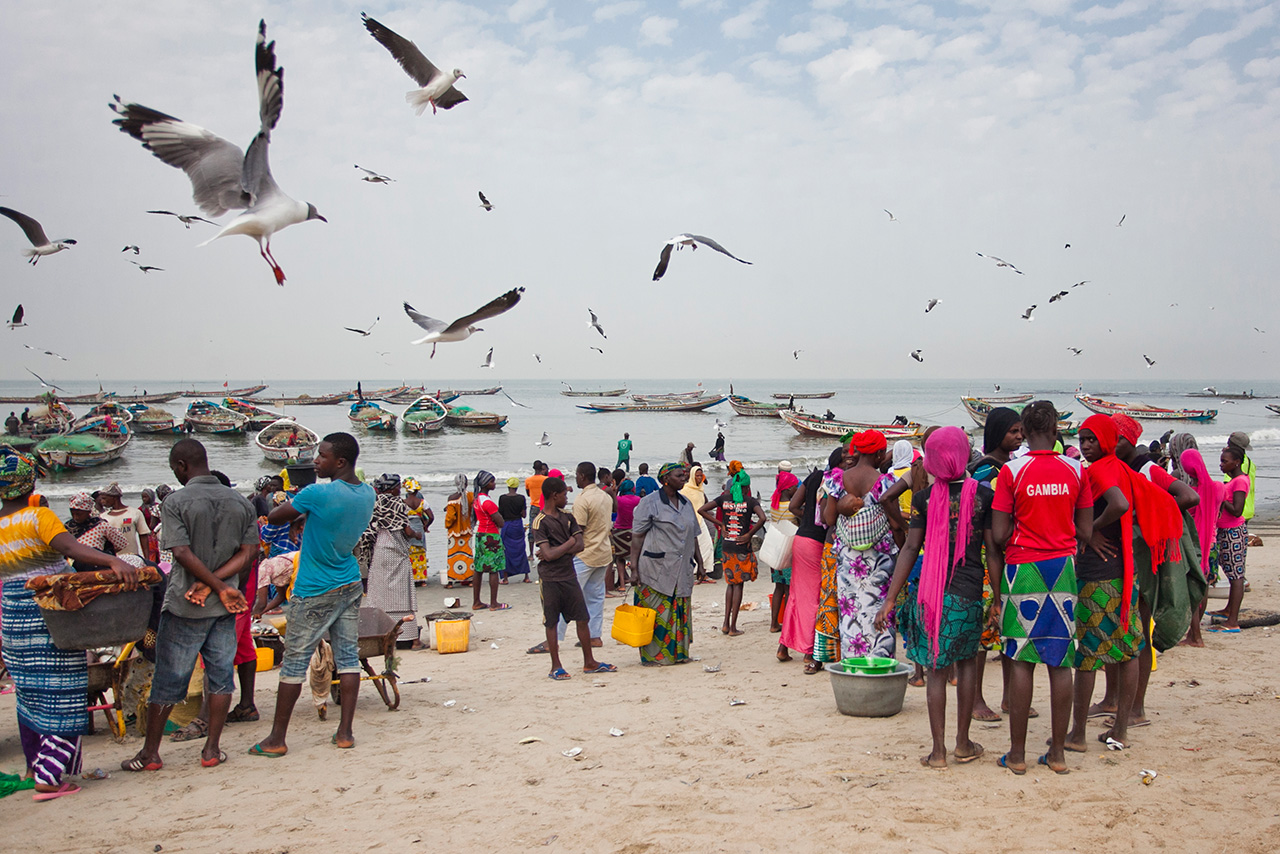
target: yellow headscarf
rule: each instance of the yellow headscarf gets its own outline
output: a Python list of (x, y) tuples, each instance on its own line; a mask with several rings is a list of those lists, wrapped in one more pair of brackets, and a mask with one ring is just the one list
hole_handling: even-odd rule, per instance
[(700, 466), (695, 466), (691, 468), (689, 478), (686, 484), (681, 490), (681, 494), (688, 499), (691, 503), (695, 512), (706, 502), (706, 498), (704, 489), (702, 485), (697, 483), (698, 476), (703, 474)]

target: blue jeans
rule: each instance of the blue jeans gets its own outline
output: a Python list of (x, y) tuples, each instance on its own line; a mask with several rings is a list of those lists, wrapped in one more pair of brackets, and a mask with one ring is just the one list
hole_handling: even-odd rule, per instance
[(197, 658), (202, 655), (210, 695), (231, 695), (234, 689), (234, 659), (237, 647), (235, 615), (193, 619), (176, 616), (166, 611), (161, 614), (157, 631), (156, 658), (149, 702), (161, 705), (174, 705), (185, 702)]
[(280, 683), (301, 684), (306, 680), (310, 659), (318, 643), (327, 631), (333, 652), (337, 674), (361, 673), (358, 651), (358, 631), (359, 605), (364, 592), (360, 582), (354, 582), (315, 596), (293, 598), (285, 606), (286, 619), (285, 646), (280, 678)]
[[(578, 582), (581, 588), (590, 618), (589, 625), (591, 639), (601, 638), (606, 587), (605, 588), (607, 566), (595, 567), (588, 566), (581, 559), (574, 557), (574, 566)], [(567, 624), (562, 618), (558, 624), (557, 630), (559, 639), (564, 640)]]

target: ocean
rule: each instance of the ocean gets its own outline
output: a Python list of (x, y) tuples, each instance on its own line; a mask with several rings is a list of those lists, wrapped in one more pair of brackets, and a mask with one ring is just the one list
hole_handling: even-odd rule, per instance
[[(725, 421), (726, 457), (743, 461), (757, 490), (767, 499), (778, 461), (790, 459), (798, 476), (825, 460), (836, 441), (802, 436), (779, 419), (736, 416), (727, 402), (700, 413), (592, 413), (575, 407), (585, 400), (560, 396), (564, 384), (540, 380), (513, 380), (501, 384), (518, 406), (502, 394), (462, 398), (457, 403), (509, 415), (509, 424), (500, 432), (451, 429), (428, 435), (367, 433), (352, 429), (347, 417), (348, 405), (284, 407), (284, 411), (319, 434), (345, 430), (357, 434), (361, 447), (359, 465), (370, 478), (387, 471), (417, 477), (432, 508), (441, 509), (456, 474), (488, 469), (502, 482), (511, 475), (527, 477), (536, 458), (569, 474), (583, 460), (613, 466), (624, 430), (632, 435), (632, 467), (647, 461), (653, 470), (676, 457), (687, 442), (695, 442), (695, 457), (705, 461), (716, 436), (716, 420)], [(688, 379), (684, 380), (570, 381), (576, 390), (628, 387), (633, 394), (703, 390), (727, 393), (732, 382), (735, 393), (766, 401), (773, 392), (836, 391), (830, 400), (797, 401), (818, 414), (830, 408), (839, 419), (885, 423), (900, 415), (925, 423), (975, 427), (959, 400), (962, 395), (996, 394), (992, 380), (814, 380)], [(1143, 441), (1160, 437), (1169, 427), (1196, 435), (1211, 471), (1216, 471), (1216, 454), (1233, 430), (1249, 432), (1258, 469), (1257, 500), (1259, 511), (1280, 507), (1280, 418), (1264, 408), (1268, 400), (1227, 401), (1185, 397), (1203, 386), (1203, 382), (1092, 382), (1084, 390), (1100, 397), (1174, 408), (1218, 408), (1219, 416), (1210, 424), (1146, 421)], [(97, 468), (53, 475), (37, 487), (62, 517), (70, 494), (118, 482), (126, 493), (126, 503), (134, 507), (142, 487), (175, 482), (166, 462), (173, 436), (136, 435), (121, 460)], [(246, 493), (258, 477), (280, 470), (263, 458), (250, 437), (197, 436), (207, 446), (212, 467), (223, 471)], [(1081, 419), (1089, 414), (1073, 398), (1076, 381), (1002, 382), (999, 394), (1032, 392)], [(353, 381), (274, 381), (254, 399), (269, 407), (278, 397), (329, 394), (352, 388)], [(102, 381), (105, 388), (132, 394), (135, 387), (153, 392), (176, 387), (172, 381)], [(1280, 382), (1256, 382), (1238, 388), (1219, 382), (1218, 390), (1280, 396)], [(428, 537), (428, 551), (435, 569), (443, 565), (444, 540), (441, 519)], [(0, 395), (31, 394), (30, 382), (0, 382)], [(65, 383), (66, 395), (97, 391), (97, 382)], [(714, 489), (724, 480), (724, 464), (704, 464)], [(365, 379), (365, 389), (396, 386), (399, 380)], [(181, 399), (160, 406), (180, 417), (189, 401)], [(484, 383), (473, 379), (439, 387), (480, 388)], [(535, 445), (545, 431), (551, 443), (547, 448)], [(254, 380), (232, 381), (231, 387), (253, 385)], [(222, 385), (217, 381), (195, 385), (207, 389)], [(72, 407), (80, 415), (89, 407)]]

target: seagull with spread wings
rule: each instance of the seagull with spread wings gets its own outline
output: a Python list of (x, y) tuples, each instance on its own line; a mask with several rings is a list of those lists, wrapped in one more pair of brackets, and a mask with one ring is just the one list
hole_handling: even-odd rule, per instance
[(1072, 352), (1074, 356), (1078, 356), (1082, 354), (1083, 350), (1080, 348), (1070, 347), (1070, 346), (1066, 348)]
[(1009, 269), (1018, 274), (1023, 275), (1022, 271), (1018, 269), (1012, 264), (996, 256), (990, 255), (985, 255), (979, 252), (974, 253), (980, 257), (983, 257), (995, 262), (997, 267), (1004, 267)]
[(24, 366), (24, 369), (39, 381), (40, 385), (45, 388), (51, 388), (58, 391), (63, 391), (65, 390), (55, 384), (54, 384), (43, 379), (37, 374)]
[(547, 446), (551, 445), (548, 433), (544, 431), (540, 440), (535, 443), (538, 446)]
[(1026, 309), (1024, 313), (1021, 317), (1025, 320), (1029, 321), (1033, 321), (1034, 319), (1032, 316), (1033, 311), (1038, 307), (1034, 304)]
[(588, 348), (592, 350), (593, 350), (603, 355), (604, 353), (603, 349), (600, 348), (595, 346), (592, 346)]
[(491, 369), (494, 365), (493, 358), (494, 348), (490, 348), (483, 363), (478, 367), (485, 369)]
[(743, 264), (751, 265), (751, 263), (735, 256), (713, 239), (704, 236), (686, 233), (682, 233), (670, 239), (661, 251), (660, 260), (653, 274), (653, 281), (659, 281), (665, 273), (669, 264), (673, 248), (680, 249), (688, 245), (694, 251), (700, 243)]
[(136, 245), (126, 245), (121, 251), (122, 253), (132, 251), (136, 255), (140, 254), (140, 248)]
[(344, 327), (345, 331), (350, 331), (367, 338), (371, 333), (372, 329), (377, 325), (380, 320), (380, 316), (375, 318), (375, 322), (366, 329), (361, 329), (349, 327)]
[(893, 213), (886, 209), (882, 209), (888, 216), (890, 222), (898, 222), (898, 220)]
[(364, 25), (373, 38), (385, 47), (402, 68), (421, 88), (406, 92), (405, 99), (420, 117), (429, 105), (435, 115), (439, 108), (447, 110), (469, 99), (454, 87), (457, 80), (466, 76), (460, 69), (455, 68), (449, 73), (442, 72), (424, 55), (414, 42), (403, 37), (362, 12), (361, 17)]
[(910, 356), (916, 361), (922, 363), (924, 360), (921, 354), (923, 350), (918, 349), (911, 351)]
[(478, 191), (478, 195), (480, 200), (480, 206), (488, 212), (493, 210), (494, 208), (493, 204), (488, 200), (482, 191)]
[(22, 250), (22, 254), (29, 258), (29, 263), (35, 265), (41, 257), (54, 254), (69, 248), (77, 243), (76, 239), (64, 238), (56, 240), (51, 240), (47, 237), (43, 227), (37, 220), (25, 214), (6, 207), (0, 207), (0, 213), (16, 222), (23, 231), (32, 246)]
[(431, 359), (435, 356), (436, 346), (440, 343), (450, 343), (463, 341), (470, 337), (474, 332), (483, 331), (481, 327), (474, 326), (477, 322), (500, 315), (514, 307), (520, 300), (525, 288), (519, 287), (511, 290), (488, 303), (479, 309), (449, 323), (421, 314), (405, 301), (403, 308), (410, 319), (417, 325), (427, 331), (427, 335), (410, 343), (417, 344), (432, 343)]
[(936, 305), (940, 303), (940, 300), (936, 299), (929, 299), (925, 308), (924, 313), (928, 313), (936, 307)]
[(139, 264), (139, 262), (130, 260), (130, 263), (132, 263), (136, 266), (145, 274), (154, 271), (160, 272), (165, 270), (161, 268), (155, 266)]
[(371, 183), (387, 184), (396, 180), (387, 176), (355, 164), (354, 167), (366, 174), (360, 180)]
[(1143, 358), (1145, 361), (1148, 368), (1153, 367), (1156, 363), (1156, 361), (1147, 356), (1148, 355), (1143, 354)]
[(190, 229), (192, 222), (200, 222), (216, 226), (217, 224), (199, 216), (193, 215), (186, 215), (180, 214), (166, 210), (149, 210), (145, 213), (160, 215), (166, 215), (174, 217), (184, 224), (185, 228)]
[(24, 322), (25, 313), (23, 306), (19, 304), (12, 316), (11, 321), (7, 323), (8, 328), (12, 330), (29, 325)]
[(1049, 302), (1052, 303), (1059, 301), (1066, 297), (1069, 293), (1066, 289), (1058, 292), (1050, 297)]
[(272, 176), (268, 158), (270, 135), (281, 115), (283, 104), (283, 69), (276, 65), (275, 42), (266, 42), (266, 21), (260, 21), (255, 50), (255, 63), (259, 101), (259, 131), (246, 152), (205, 129), (137, 103), (123, 103), (117, 95), (110, 106), (120, 117), (113, 122), (166, 164), (182, 169), (192, 181), (194, 200), (205, 213), (217, 217), (232, 209), (245, 209), (201, 247), (224, 236), (242, 234), (258, 241), (261, 256), (271, 265), (277, 284), (284, 285), (285, 273), (273, 257), (270, 245), (273, 234), (289, 226), (311, 220), (327, 221), (312, 204), (293, 200), (278, 187)]
[(56, 358), (62, 361), (71, 361), (68, 359), (55, 352), (46, 350), (40, 350), (40, 349), (27, 344), (23, 344), (24, 348), (39, 353)]
[(589, 326), (597, 331), (603, 338), (607, 340), (607, 336), (604, 331), (598, 320), (598, 318), (594, 311), (588, 308), (590, 319), (588, 323)]

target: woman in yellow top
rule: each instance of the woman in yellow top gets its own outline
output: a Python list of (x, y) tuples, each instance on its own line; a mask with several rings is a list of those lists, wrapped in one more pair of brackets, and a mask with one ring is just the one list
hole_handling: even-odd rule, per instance
[(475, 522), (472, 508), (473, 494), (467, 491), (468, 479), (465, 474), (457, 474), (454, 479), (455, 491), (448, 497), (445, 507), (445, 523), (447, 535), (447, 547), (446, 588), (469, 587), (474, 574), (474, 554), (472, 542)]
[(35, 576), (72, 572), (66, 558), (114, 572), (114, 579), (132, 590), (138, 586), (138, 571), (125, 561), (79, 543), (47, 506), (29, 506), (35, 483), (35, 466), (29, 459), (8, 447), (0, 448), (0, 577), (4, 578), (0, 639), (3, 645), (3, 661), (14, 681), (20, 738), (28, 767), (27, 776), (34, 779), (34, 800), (43, 801), (78, 792), (80, 787), (61, 778), (80, 772), (82, 735), (89, 723), (86, 701), (88, 674), (85, 652), (55, 647), (27, 581)]
[(423, 586), (429, 578), (429, 565), (424, 543), (426, 534), (435, 517), (432, 510), (423, 498), (419, 482), (410, 476), (403, 481), (404, 499), (411, 521), (414, 517), (421, 521), (423, 540), (410, 542), (409, 551), (413, 583), (417, 586)]

